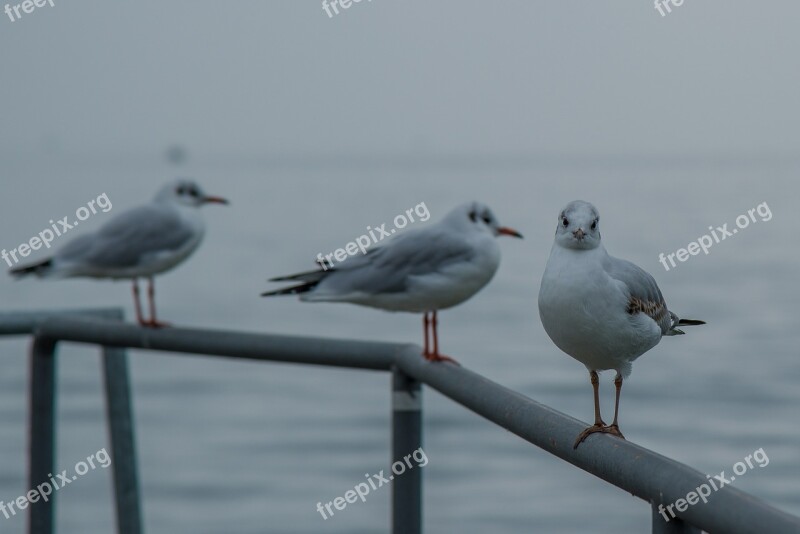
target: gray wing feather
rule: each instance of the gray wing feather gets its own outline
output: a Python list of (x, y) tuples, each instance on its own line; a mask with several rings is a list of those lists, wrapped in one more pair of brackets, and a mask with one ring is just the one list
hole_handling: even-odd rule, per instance
[(451, 234), (430, 229), (410, 231), (397, 236), (386, 245), (370, 250), (367, 254), (351, 258), (335, 268), (324, 281), (331, 283), (331, 288), (338, 292), (360, 291), (372, 294), (401, 292), (407, 289), (409, 283), (414, 276), (430, 275), (445, 270), (453, 264), (471, 261), (474, 251), (465, 241)]
[(636, 313), (644, 313), (653, 319), (662, 330), (662, 335), (666, 334), (674, 327), (673, 316), (669, 311), (662, 294), (654, 278), (644, 270), (629, 261), (609, 256), (606, 266), (606, 271), (612, 278), (625, 284), (629, 292), (629, 299), (627, 312), (632, 315)]
[(60, 260), (89, 264), (99, 267), (117, 268), (134, 267), (144, 258), (152, 254), (177, 250), (191, 240), (193, 236), (192, 230), (183, 224), (178, 213), (162, 206), (143, 206), (123, 213), (109, 221), (95, 233), (81, 236), (69, 242), (57, 255)]

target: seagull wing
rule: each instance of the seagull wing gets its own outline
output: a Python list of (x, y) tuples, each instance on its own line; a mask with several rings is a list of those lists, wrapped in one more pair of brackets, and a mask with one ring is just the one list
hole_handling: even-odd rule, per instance
[(456, 266), (471, 262), (476, 252), (462, 236), (434, 228), (406, 232), (397, 236), (385, 245), (371, 250), (364, 255), (351, 258), (335, 268), (326, 279), (325, 291), (346, 294), (352, 292), (361, 292), (371, 294), (404, 292), (415, 278), (441, 274)]
[(177, 251), (193, 239), (195, 235), (191, 228), (184, 224), (177, 211), (165, 206), (147, 205), (124, 212), (111, 220), (94, 233), (81, 236), (69, 242), (58, 254), (58, 260), (83, 264), (104, 268), (120, 268), (135, 267), (151, 256)]
[(660, 328), (663, 335), (667, 335), (672, 329), (677, 319), (668, 309), (661, 292), (654, 278), (646, 271), (629, 261), (609, 256), (604, 268), (610, 277), (621, 283), (628, 296), (627, 313), (634, 315), (638, 313), (643, 313), (652, 319)]

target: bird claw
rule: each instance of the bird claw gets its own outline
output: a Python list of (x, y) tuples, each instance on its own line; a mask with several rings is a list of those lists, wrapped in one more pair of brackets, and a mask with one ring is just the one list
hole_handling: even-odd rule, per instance
[(148, 328), (158, 329), (172, 327), (171, 323), (164, 322), (152, 319), (148, 320), (140, 320), (139, 322), (140, 326)]
[(460, 366), (459, 362), (452, 358), (444, 355), (431, 353), (425, 353), (423, 355), (427, 361), (434, 362), (449, 362), (455, 364), (456, 366)]
[(625, 438), (619, 429), (618, 424), (606, 425), (601, 421), (585, 429), (580, 433), (575, 442), (573, 448), (577, 449), (580, 444), (590, 435), (594, 433), (605, 433), (613, 435), (624, 440)]

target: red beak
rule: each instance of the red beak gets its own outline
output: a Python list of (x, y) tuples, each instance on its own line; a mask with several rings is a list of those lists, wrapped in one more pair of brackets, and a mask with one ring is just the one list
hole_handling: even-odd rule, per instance
[(225, 205), (229, 204), (228, 200), (225, 199), (221, 197), (215, 196), (207, 196), (203, 198), (203, 202), (206, 203), (212, 203), (225, 204)]
[(498, 230), (498, 234), (501, 235), (506, 235), (522, 239), (523, 237), (519, 232), (511, 228), (507, 227), (499, 227)]

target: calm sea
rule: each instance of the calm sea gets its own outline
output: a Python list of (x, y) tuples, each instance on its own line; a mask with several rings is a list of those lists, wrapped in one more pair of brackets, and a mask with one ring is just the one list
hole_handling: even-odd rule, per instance
[[(526, 240), (502, 240), (502, 264), (493, 282), (469, 302), (439, 316), (442, 348), (468, 368), (586, 422), (592, 417), (591, 389), (585, 369), (551, 344), (539, 322), (536, 298), (560, 207), (576, 198), (592, 201), (601, 212), (604, 243), (611, 254), (632, 260), (655, 275), (670, 307), (683, 316), (705, 319), (709, 325), (666, 340), (637, 361), (622, 393), (621, 426), (628, 439), (708, 473), (718, 473), (762, 447), (770, 463), (736, 479), (735, 486), (800, 515), (800, 379), (797, 272), (800, 255), (793, 238), (799, 227), (797, 162), (669, 160), (412, 159), (260, 162), (194, 161), (180, 169), (134, 160), (99, 162), (64, 159), (6, 163), (0, 200), (1, 248), (11, 249), (104, 192), (114, 205), (110, 213), (94, 215), (70, 235), (95, 229), (115, 214), (149, 199), (163, 182), (177, 174), (194, 176), (208, 191), (231, 199), (231, 206), (204, 208), (207, 238), (191, 260), (157, 280), (160, 316), (176, 324), (202, 328), (420, 343), (419, 316), (387, 313), (343, 304), (304, 304), (291, 299), (260, 299), (268, 277), (310, 268), (317, 253), (327, 253), (423, 201), (436, 221), (461, 201), (477, 199), (489, 203), (502, 223), (522, 231)], [(384, 487), (325, 521), (315, 509), (389, 465), (389, 377), (383, 373), (222, 360), (214, 358), (132, 351), (131, 361), (145, 522), (148, 533), (369, 533), (388, 532), (390, 488)], [(543, 452), (427, 389), (424, 411), (424, 522), (429, 533), (539, 532), (646, 532), (651, 520), (648, 504)], [(66, 344), (59, 353), (58, 469), (68, 469), (107, 444), (97, 350)], [(0, 499), (7, 502), (26, 492), (27, 339), (2, 339), (3, 363), (0, 375)], [(128, 282), (15, 280), (0, 276), (3, 310), (122, 306), (132, 316)], [(58, 493), (57, 519), (60, 533), (113, 532), (110, 469), (92, 471)], [(674, 252), (707, 232), (709, 226), (733, 225), (737, 216), (766, 201), (774, 218), (758, 222), (668, 272), (658, 262), (658, 254)], [(602, 406), (609, 419), (613, 406), (612, 373), (601, 375)], [(25, 518), (0, 519), (0, 533), (23, 533)]]

